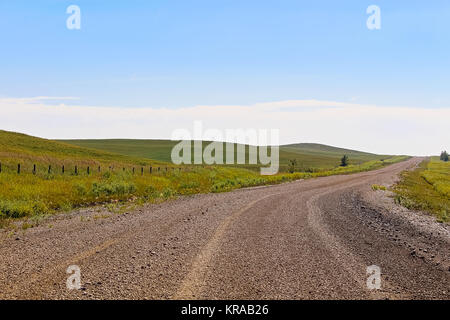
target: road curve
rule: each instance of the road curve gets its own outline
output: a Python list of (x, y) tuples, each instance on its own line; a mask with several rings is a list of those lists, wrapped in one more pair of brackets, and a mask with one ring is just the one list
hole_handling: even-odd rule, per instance
[[(34, 228), (13, 235), (5, 231), (0, 234), (0, 298), (7, 299), (450, 299), (450, 234), (448, 226), (433, 222), (427, 217), (411, 219), (394, 206), (388, 207), (389, 198), (370, 189), (372, 184), (392, 184), (401, 171), (414, 167), (422, 159), (414, 158), (376, 171), (298, 181), (274, 186), (243, 189), (227, 193), (196, 195), (159, 204), (147, 205), (123, 214), (111, 213), (101, 208), (84, 209), (65, 215), (59, 215)], [(82, 289), (70, 290), (66, 288), (67, 268), (76, 264), (81, 270)], [(377, 265), (381, 270), (381, 289), (372, 290), (367, 289), (367, 266)]]

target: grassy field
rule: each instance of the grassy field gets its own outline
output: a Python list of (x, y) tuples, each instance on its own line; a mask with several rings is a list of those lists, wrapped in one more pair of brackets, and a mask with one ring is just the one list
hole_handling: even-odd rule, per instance
[[(340, 158), (346, 153), (350, 159), (350, 164), (358, 165), (368, 161), (385, 159), (390, 156), (379, 155), (334, 147), (319, 144), (305, 143), (299, 144), (285, 145), (280, 147), (280, 172), (288, 172), (288, 160), (296, 160), (297, 164), (296, 171), (307, 171), (314, 172), (332, 169), (338, 166), (340, 162)], [(172, 148), (178, 142), (167, 140), (139, 140), (117, 139), (109, 139), (105, 140), (62, 140), (62, 142), (83, 147), (96, 149), (126, 155), (169, 162), (171, 161), (170, 156)], [(243, 167), (255, 170), (259, 170), (259, 165), (246, 165), (242, 166), (234, 165), (236, 167)], [(246, 155), (248, 158), (248, 146), (245, 146), (246, 150)], [(205, 145), (210, 142), (204, 142)]]
[[(401, 156), (388, 158), (384, 161), (372, 160), (357, 165), (352, 164), (347, 167), (340, 167), (314, 172), (300, 172), (280, 174), (272, 176), (262, 176), (257, 172), (243, 168), (219, 166), (174, 166), (167, 163), (141, 158), (136, 154), (130, 156), (76, 146), (15, 133), (0, 131), (0, 161), (2, 168), (0, 175), (0, 226), (5, 225), (17, 218), (26, 218), (30, 220), (60, 211), (67, 211), (77, 207), (106, 203), (137, 203), (161, 201), (181, 195), (214, 192), (222, 192), (244, 187), (279, 183), (292, 180), (373, 170), (407, 158)], [(17, 173), (17, 163), (21, 163), (21, 173)], [(34, 164), (38, 165), (36, 172), (32, 170)], [(77, 174), (74, 169), (76, 165), (78, 169)], [(150, 174), (150, 166), (154, 170)], [(51, 164), (51, 171), (47, 169)], [(90, 167), (89, 174), (86, 167)], [(65, 168), (64, 174), (61, 167)]]
[(403, 172), (402, 179), (395, 188), (396, 195), (395, 197), (396, 201), (407, 208), (427, 211), (435, 215), (442, 222), (450, 222), (450, 162), (439, 161), (439, 157), (433, 157), (421, 163), (417, 169), (413, 171)]
[(127, 167), (141, 165), (154, 165), (163, 164), (163, 162), (128, 155), (116, 154), (105, 151), (79, 147), (61, 142), (38, 138), (22, 134), (0, 130), (0, 159), (3, 171), (16, 171), (18, 163), (22, 163), (22, 171), (31, 171), (32, 164), (37, 164), (37, 169), (47, 170), (47, 164), (53, 164), (59, 168), (63, 165), (68, 169), (73, 169), (74, 165), (97, 167), (100, 165), (117, 166), (121, 163)]

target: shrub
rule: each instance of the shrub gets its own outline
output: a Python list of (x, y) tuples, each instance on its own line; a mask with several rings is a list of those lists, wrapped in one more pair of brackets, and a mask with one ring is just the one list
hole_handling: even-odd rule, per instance
[(92, 190), (92, 194), (96, 196), (108, 196), (117, 195), (121, 196), (123, 195), (130, 194), (136, 191), (136, 187), (133, 183), (125, 182), (120, 182), (115, 181), (111, 182), (99, 182), (93, 183)]
[(162, 194), (163, 198), (167, 198), (166, 199), (173, 197), (175, 194), (175, 193), (170, 187), (166, 187), (163, 191)]
[(75, 192), (76, 190), (77, 195), (82, 196), (83, 196), (87, 194), (87, 189), (85, 185), (79, 183), (75, 183), (74, 186)]
[(293, 160), (289, 160), (288, 172), (290, 173), (294, 173), (297, 165), (297, 160), (295, 159), (291, 159)]
[(154, 186), (150, 185), (145, 188), (145, 192), (146, 196), (152, 198), (156, 198), (158, 196), (158, 192), (156, 188)]
[(41, 202), (35, 202), (34, 204), (28, 201), (22, 201), (19, 200), (15, 201), (0, 201), (0, 216), (6, 217), (17, 218), (47, 213), (48, 209), (46, 205)]
[(182, 189), (194, 189), (200, 187), (200, 183), (196, 181), (191, 181), (189, 182), (185, 182), (180, 184), (179, 188)]
[(344, 167), (348, 166), (348, 157), (349, 156), (345, 155), (341, 158), (341, 162), (340, 166)]

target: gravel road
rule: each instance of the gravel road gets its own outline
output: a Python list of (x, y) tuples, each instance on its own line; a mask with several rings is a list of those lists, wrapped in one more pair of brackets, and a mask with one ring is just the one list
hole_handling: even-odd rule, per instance
[[(397, 207), (385, 191), (372, 191), (371, 184), (391, 185), (401, 171), (416, 166), (422, 159), (414, 158), (376, 171), (298, 181), (274, 186), (244, 189), (218, 194), (207, 194), (185, 197), (159, 204), (148, 204), (125, 213), (111, 213), (103, 208), (92, 208), (55, 216), (36, 227), (12, 234), (8, 231), (0, 231), (0, 298), (5, 299), (450, 299), (450, 231), (448, 226), (435, 222), (431, 217)], [(66, 289), (67, 269), (71, 264), (80, 267), (82, 287), (79, 291)], [(367, 289), (367, 266), (378, 265), (381, 270), (381, 290)]]

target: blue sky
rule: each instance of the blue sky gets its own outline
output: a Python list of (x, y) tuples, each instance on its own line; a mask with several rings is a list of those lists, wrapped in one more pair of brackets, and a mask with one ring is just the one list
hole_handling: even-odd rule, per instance
[[(192, 0), (141, 1), (59, 0), (0, 0), (0, 129), (21, 132), (47, 138), (127, 138), (170, 139), (177, 129), (192, 130), (193, 121), (202, 121), (205, 128), (221, 130), (237, 128), (278, 129), (281, 143), (315, 142), (383, 154), (431, 155), (450, 148), (448, 129), (450, 114), (450, 2), (446, 0), (423, 1), (381, 0), (336, 1)], [(66, 8), (77, 4), (81, 10), (81, 30), (68, 30)], [(365, 24), (369, 16), (366, 12), (369, 5), (377, 5), (381, 11), (381, 30), (369, 30)]]
[[(245, 104), (296, 99), (317, 99), (383, 105), (396, 105), (429, 108), (445, 108), (450, 106), (450, 1), (424, 1), (252, 1), (217, 0), (201, 1), (108, 1), (90, 0), (66, 1), (48, 0), (36, 1), (2, 1), (0, 5), (0, 97), (70, 96), (79, 98), (77, 105), (170, 108), (203, 105)], [(81, 30), (67, 30), (66, 25), (66, 7), (76, 3), (81, 9)], [(367, 30), (365, 9), (373, 3), (381, 8), (381, 30)]]

